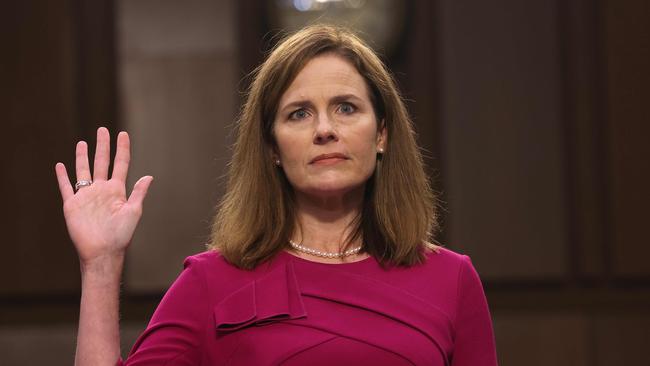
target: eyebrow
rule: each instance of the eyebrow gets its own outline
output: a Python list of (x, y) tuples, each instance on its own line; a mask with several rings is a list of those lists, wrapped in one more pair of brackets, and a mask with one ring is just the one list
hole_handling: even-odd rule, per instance
[[(340, 95), (337, 95), (329, 99), (329, 104), (336, 104), (347, 101), (352, 100), (361, 101), (363, 100), (354, 94), (344, 94)], [(314, 106), (312, 102), (308, 100), (298, 100), (289, 103), (280, 109), (281, 112), (287, 110), (285, 109), (312, 107)]]

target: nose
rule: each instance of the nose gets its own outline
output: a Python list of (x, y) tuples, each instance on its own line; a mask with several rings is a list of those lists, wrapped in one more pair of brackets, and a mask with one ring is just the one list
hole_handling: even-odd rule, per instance
[(338, 141), (338, 134), (330, 117), (326, 114), (321, 114), (317, 119), (314, 134), (314, 144), (320, 145), (328, 143), (332, 141)]

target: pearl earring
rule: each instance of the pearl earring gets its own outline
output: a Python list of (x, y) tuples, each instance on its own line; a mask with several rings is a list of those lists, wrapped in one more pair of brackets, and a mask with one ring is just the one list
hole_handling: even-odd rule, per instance
[(276, 159), (275, 162), (276, 166), (280, 166), (281, 164), (281, 163), (280, 159)]
[(384, 153), (384, 149), (383, 148), (379, 148), (378, 151), (378, 153), (383, 154)]

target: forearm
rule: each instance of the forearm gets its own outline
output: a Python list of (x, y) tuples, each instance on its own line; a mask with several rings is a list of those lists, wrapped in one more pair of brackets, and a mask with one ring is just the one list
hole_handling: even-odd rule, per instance
[(100, 259), (90, 264), (81, 265), (82, 290), (75, 365), (79, 366), (92, 365), (115, 365), (120, 355), (119, 316), (119, 290), (124, 259), (123, 254)]

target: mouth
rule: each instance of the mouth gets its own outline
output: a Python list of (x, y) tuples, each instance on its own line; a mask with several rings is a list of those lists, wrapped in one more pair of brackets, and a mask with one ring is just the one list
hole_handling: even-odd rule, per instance
[(311, 160), (309, 164), (313, 164), (324, 165), (334, 164), (348, 159), (349, 158), (345, 155), (340, 153), (332, 153), (328, 154), (325, 154), (319, 155), (312, 160)]

